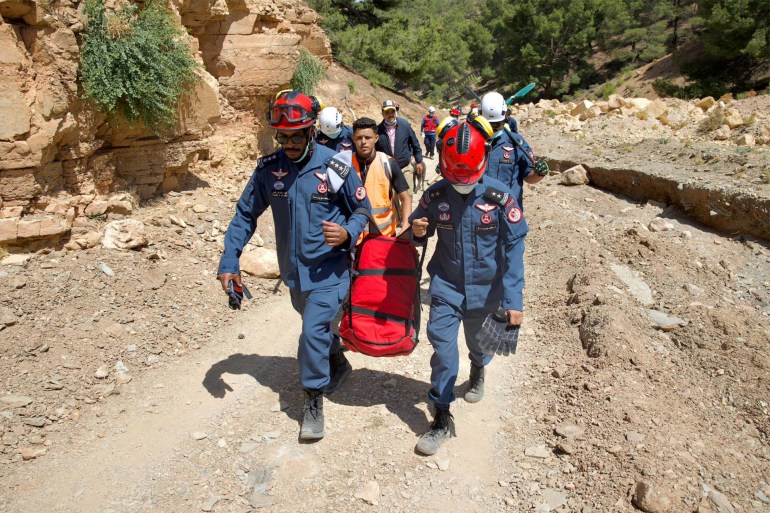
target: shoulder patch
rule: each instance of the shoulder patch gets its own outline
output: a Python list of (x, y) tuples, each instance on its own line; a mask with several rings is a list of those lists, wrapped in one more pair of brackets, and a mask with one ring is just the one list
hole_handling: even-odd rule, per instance
[(326, 164), (326, 176), (328, 176), (329, 184), (333, 192), (339, 191), (342, 187), (350, 173), (352, 165), (352, 151), (343, 151), (333, 156)]
[(509, 193), (502, 191), (492, 187), (488, 187), (484, 192), (484, 197), (491, 202), (496, 204), (502, 207), (505, 207), (508, 201), (509, 197)]
[(428, 189), (423, 195), (420, 201), (420, 205), (425, 208), (432, 202), (441, 198), (445, 197), (447, 193), (445, 187), (440, 187), (435, 189)]
[(341, 179), (345, 180), (350, 172), (350, 168), (347, 164), (340, 160), (336, 158), (332, 158), (328, 163), (327, 169), (334, 171)]
[(278, 152), (274, 153), (264, 157), (260, 158), (258, 164), (258, 169), (262, 168), (267, 165), (277, 160), (279, 156)]
[(523, 213), (518, 207), (514, 206), (508, 211), (507, 216), (508, 220), (512, 223), (517, 223), (521, 221), (523, 217)]

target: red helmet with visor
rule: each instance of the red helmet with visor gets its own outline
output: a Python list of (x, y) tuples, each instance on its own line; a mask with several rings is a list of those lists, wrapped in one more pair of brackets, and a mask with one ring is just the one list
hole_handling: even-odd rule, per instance
[(440, 152), (440, 167), (442, 176), (450, 182), (456, 184), (471, 184), (477, 182), (483, 174), (486, 168), (489, 145), (487, 141), (490, 139), (491, 129), (487, 129), (488, 121), (478, 117), (469, 122), (460, 123), (450, 118), (438, 135)]
[(278, 130), (300, 130), (314, 125), (320, 109), (320, 103), (315, 97), (304, 95), (297, 90), (279, 91), (274, 101), (270, 102), (267, 113), (267, 120), (271, 128)]

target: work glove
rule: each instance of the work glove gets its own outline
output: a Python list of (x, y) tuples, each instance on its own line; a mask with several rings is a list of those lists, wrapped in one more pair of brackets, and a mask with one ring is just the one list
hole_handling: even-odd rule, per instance
[(234, 310), (238, 310), (241, 309), (241, 303), (244, 296), (249, 299), (252, 299), (252, 295), (246, 286), (237, 284), (234, 280), (229, 281), (227, 290), (229, 302), (229, 307)]
[(503, 309), (499, 309), (488, 315), (476, 337), (479, 348), (484, 354), (491, 355), (495, 354), (505, 356), (516, 352), (520, 326), (511, 326), (508, 321), (508, 317)]
[(540, 176), (544, 176), (548, 175), (549, 171), (549, 167), (546, 161), (540, 160), (535, 162), (534, 167), (534, 172)]

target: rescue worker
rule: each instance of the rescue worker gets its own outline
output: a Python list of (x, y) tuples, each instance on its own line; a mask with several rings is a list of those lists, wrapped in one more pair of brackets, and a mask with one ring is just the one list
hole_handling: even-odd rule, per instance
[(478, 402), (483, 397), (485, 368), (493, 358), (481, 351), (476, 337), (487, 315), (501, 307), (505, 310), (510, 326), (521, 325), (523, 320), (524, 242), (528, 229), (521, 210), (508, 187), (499, 181), (485, 175), (488, 141), (492, 134), (490, 124), (480, 116), (463, 122), (448, 118), (439, 125), (437, 146), (443, 179), (430, 187), (423, 195), (415, 211), (410, 218), (415, 239), (419, 242), (437, 234), (438, 239), (433, 257), (426, 268), (431, 278), (429, 291), (431, 302), (427, 333), (434, 350), (431, 360), (431, 387), (428, 395), (435, 411), (430, 430), (421, 437), (415, 449), (425, 455), (435, 454), (443, 442), (453, 434), (454, 423), (449, 405), (455, 400), (454, 389), (459, 367), (458, 331), (462, 321), (471, 364), (470, 378), (465, 398), (468, 402)]
[(348, 253), (367, 222), (366, 215), (353, 213), (358, 208), (371, 209), (365, 190), (356, 173), (337, 173), (326, 164), (335, 156), (333, 151), (314, 142), (315, 123), (319, 109), (318, 100), (295, 91), (281, 91), (269, 106), (267, 116), (270, 127), (276, 130), (275, 137), (282, 149), (260, 159), (257, 168), (243, 191), (224, 239), (224, 249), (218, 269), (218, 277), (225, 291), (230, 280), (241, 283), (239, 260), (244, 247), (255, 231), (258, 217), (270, 206), (273, 214), (278, 259), (282, 280), (289, 288), (293, 307), (302, 317), (302, 331), (299, 339), (298, 356), (300, 382), (304, 390), (303, 418), (299, 437), (303, 440), (316, 440), (324, 437), (323, 394), (334, 392), (351, 372), (351, 366), (341, 351), (339, 338), (333, 335), (330, 326), (349, 287)]
[(508, 126), (513, 133), (518, 133), (518, 125), (517, 121), (513, 115), (513, 108), (509, 106), (507, 113), (506, 122)]
[(421, 132), (424, 137), (424, 142), (426, 150), (426, 158), (433, 159), (435, 149), (436, 133), (436, 129), (439, 123), (439, 121), (435, 113), (435, 109), (432, 105), (428, 109), (428, 113), (421, 122)]
[(470, 106), (469, 112), (466, 117), (476, 117), (479, 113), (478, 109), (478, 105), (475, 103), (471, 103)]
[[(424, 176), (426, 166), (422, 161), (422, 150), (414, 130), (406, 119), (397, 116), (397, 104), (391, 100), (385, 100), (382, 105), (383, 120), (377, 127), (378, 140), (376, 149), (394, 158), (400, 167), (412, 191), (416, 193), (420, 181), (417, 177)], [(413, 168), (411, 161), (413, 157), (416, 162)]]
[[(377, 123), (371, 118), (363, 117), (353, 122), (353, 139), (355, 147), (355, 153), (352, 159), (352, 164), (365, 187), (372, 207), (372, 214), (382, 234), (388, 236), (397, 236), (397, 224), (406, 229), (409, 225), (408, 218), (412, 211), (412, 201), (407, 181), (397, 162), (391, 157), (375, 149), (377, 138)], [(400, 224), (396, 207), (395, 197), (399, 198), (401, 205)]]
[(494, 132), (490, 150), (486, 174), (491, 177), (499, 180), (512, 190), (519, 206), (523, 209), (523, 183), (535, 184), (541, 181), (548, 173), (548, 166), (536, 166), (535, 157), (530, 147), (521, 135), (512, 131), (506, 123), (507, 106), (502, 95), (496, 92), (489, 92), (482, 98), (481, 113), (490, 123)]
[(344, 124), (342, 114), (334, 107), (326, 107), (320, 111), (319, 122), (319, 127), (320, 133), (316, 134), (316, 141), (320, 144), (325, 146), (337, 152), (353, 150), (352, 136), (352, 132), (351, 128)]

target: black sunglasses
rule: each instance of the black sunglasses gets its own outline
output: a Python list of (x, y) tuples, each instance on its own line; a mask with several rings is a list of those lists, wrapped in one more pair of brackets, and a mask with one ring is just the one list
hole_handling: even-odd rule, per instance
[(275, 137), (276, 141), (280, 144), (285, 144), (290, 141), (294, 144), (300, 144), (306, 141), (306, 136), (303, 134), (296, 134), (289, 136), (281, 133), (277, 133)]

